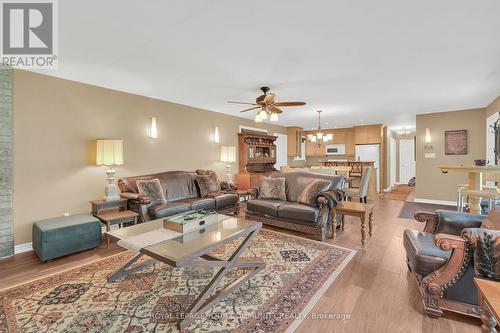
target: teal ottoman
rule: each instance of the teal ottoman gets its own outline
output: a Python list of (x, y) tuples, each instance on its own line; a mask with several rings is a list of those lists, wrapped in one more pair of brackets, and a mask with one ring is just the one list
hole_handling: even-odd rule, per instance
[(33, 224), (32, 233), (32, 244), (34, 250), (42, 261), (50, 260), (59, 257), (89, 249), (97, 247), (101, 244), (101, 224), (99, 220), (90, 214), (80, 214), (47, 219), (38, 221)]

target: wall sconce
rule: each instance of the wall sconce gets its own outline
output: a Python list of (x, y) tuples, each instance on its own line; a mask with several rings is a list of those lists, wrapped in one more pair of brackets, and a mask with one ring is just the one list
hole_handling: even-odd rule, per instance
[(155, 116), (151, 118), (151, 123), (149, 131), (149, 137), (154, 139), (158, 138), (157, 125)]
[(432, 150), (433, 148), (432, 144), (431, 146), (432, 140), (429, 128), (426, 128), (425, 135), (425, 142), (424, 149), (427, 150)]
[(214, 136), (214, 143), (218, 143), (220, 142), (219, 131), (218, 127), (215, 127)]
[(426, 128), (425, 135), (425, 143), (430, 143), (428, 144), (432, 143), (432, 141), (429, 128)]

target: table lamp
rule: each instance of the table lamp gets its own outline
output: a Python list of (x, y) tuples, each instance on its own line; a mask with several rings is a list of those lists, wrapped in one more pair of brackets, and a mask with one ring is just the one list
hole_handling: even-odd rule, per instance
[(115, 177), (115, 171), (112, 167), (115, 165), (123, 165), (123, 140), (103, 139), (97, 139), (96, 160), (96, 165), (100, 166), (104, 165), (110, 167), (106, 172), (106, 176), (107, 183), (105, 186), (105, 195), (104, 200), (109, 201), (115, 201), (120, 199), (119, 195), (118, 188), (114, 181)]
[(231, 169), (231, 164), (229, 163), (233, 163), (236, 162), (236, 147), (234, 146), (221, 146), (221, 161), (227, 164), (225, 165), (226, 169), (226, 174), (228, 182), (230, 183), (232, 182)]

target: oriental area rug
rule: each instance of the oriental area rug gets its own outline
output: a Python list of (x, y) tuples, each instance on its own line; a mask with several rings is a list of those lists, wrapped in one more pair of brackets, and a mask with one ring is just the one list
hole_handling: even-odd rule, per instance
[[(176, 322), (217, 271), (211, 268), (173, 268), (160, 262), (113, 283), (107, 283), (107, 277), (134, 255), (127, 251), (102, 260), (5, 290), (0, 291), (0, 332), (177, 332)], [(244, 260), (261, 261), (266, 262), (266, 268), (238, 289), (229, 294), (217, 305), (195, 320), (186, 331), (191, 332), (217, 331), (222, 332), (278, 332), (293, 331), (308, 312), (353, 257), (355, 251), (315, 241), (262, 229), (240, 258)], [(239, 240), (218, 249), (210, 254), (223, 258), (226, 253), (232, 253)], [(224, 282), (228, 283), (245, 273), (236, 268), (227, 274)]]

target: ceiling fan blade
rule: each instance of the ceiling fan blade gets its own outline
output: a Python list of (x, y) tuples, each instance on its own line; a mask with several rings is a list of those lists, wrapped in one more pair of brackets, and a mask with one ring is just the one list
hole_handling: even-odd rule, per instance
[(244, 102), (229, 101), (226, 103), (238, 104), (253, 105), (257, 105), (259, 104)]
[(283, 113), (283, 110), (282, 110), (278, 108), (273, 105), (271, 105), (266, 108), (272, 113)]
[(272, 104), (275, 106), (302, 106), (307, 104), (304, 102), (279, 102)]
[(262, 107), (260, 106), (256, 106), (258, 107), (254, 107), (240, 111), (241, 112), (245, 112), (250, 111), (255, 109), (259, 109)]

